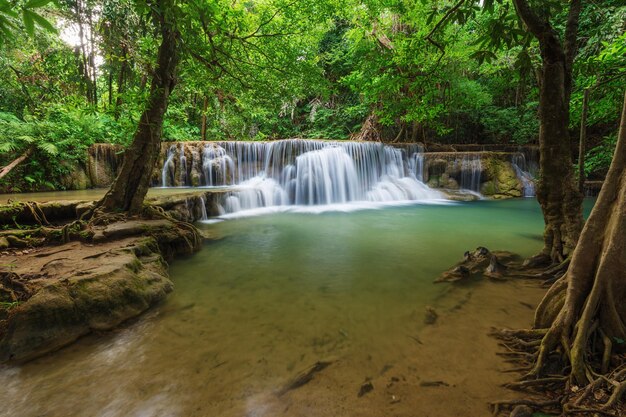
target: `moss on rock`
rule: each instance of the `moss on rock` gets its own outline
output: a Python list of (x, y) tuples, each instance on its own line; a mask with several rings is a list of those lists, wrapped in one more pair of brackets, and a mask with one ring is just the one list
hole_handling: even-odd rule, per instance
[(481, 194), (497, 199), (516, 197), (523, 197), (523, 185), (519, 179), (511, 163), (497, 158), (486, 158), (483, 162), (488, 180), (481, 185)]

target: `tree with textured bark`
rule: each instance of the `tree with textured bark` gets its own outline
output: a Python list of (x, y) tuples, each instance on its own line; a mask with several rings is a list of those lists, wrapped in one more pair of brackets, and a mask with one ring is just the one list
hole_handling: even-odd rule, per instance
[[(610, 415), (624, 415), (619, 413), (625, 411), (620, 401), (626, 391), (626, 359), (623, 354), (626, 349), (626, 305), (623, 301), (626, 297), (626, 99), (625, 95), (618, 141), (610, 169), (595, 205), (584, 227), (567, 271), (547, 292), (535, 313), (534, 331), (503, 331), (498, 334), (508, 345), (531, 349), (534, 361), (529, 364), (529, 372), (523, 381), (510, 385), (515, 388), (537, 387), (546, 385), (567, 383), (563, 398), (559, 403), (565, 404), (563, 412), (599, 412)], [(554, 376), (559, 372), (564, 373), (562, 378)]]
[[(537, 76), (539, 91), (539, 116), (540, 174), (536, 191), (545, 221), (544, 237), (544, 247), (541, 253), (528, 260), (528, 266), (548, 266), (552, 264), (561, 264), (563, 269), (567, 266), (568, 258), (575, 246), (583, 224), (582, 211), (582, 195), (578, 189), (572, 163), (572, 149), (569, 130), (570, 112), (570, 100), (572, 89), (572, 66), (578, 51), (578, 31), (583, 0), (570, 0), (567, 8), (560, 2), (531, 3), (527, 0), (512, 0), (518, 18), (508, 13), (508, 2), (504, 0), (460, 0), (448, 7), (444, 15), (428, 34), (426, 38), (445, 54), (444, 44), (440, 39), (445, 23), (456, 21), (465, 22), (479, 10), (493, 16), (492, 21), (485, 25), (487, 33), (479, 43), (497, 49), (504, 45), (509, 46), (518, 45), (528, 48), (533, 38), (538, 42), (541, 59), (541, 68)], [(473, 55), (481, 61), (494, 54), (489, 51), (478, 51)], [(562, 36), (556, 28), (562, 24), (554, 17), (564, 15), (566, 19)]]
[(569, 8), (563, 40), (550, 22), (534, 9), (527, 0), (513, 0), (518, 15), (539, 43), (542, 62), (540, 78), (540, 100), (539, 107), (540, 129), (539, 137), (540, 149), (540, 177), (537, 188), (537, 197), (542, 209), (545, 222), (543, 252), (534, 260), (558, 263), (563, 262), (576, 245), (583, 224), (582, 213), (582, 195), (577, 189), (572, 164), (569, 128), (569, 113), (572, 84), (572, 65), (577, 52), (577, 36), (582, 0), (570, 0)]
[(175, 23), (175, 4), (173, 0), (158, 0), (151, 6), (161, 37), (161, 41), (158, 52), (156, 66), (152, 75), (149, 98), (141, 117), (131, 145), (126, 149), (121, 170), (111, 187), (102, 200), (97, 203), (97, 207), (106, 211), (126, 211), (132, 213), (139, 213), (143, 207), (143, 202), (149, 188), (152, 171), (159, 154), (163, 121), (168, 104), (169, 97), (176, 83), (176, 72), (180, 57), (179, 45), (180, 35)]

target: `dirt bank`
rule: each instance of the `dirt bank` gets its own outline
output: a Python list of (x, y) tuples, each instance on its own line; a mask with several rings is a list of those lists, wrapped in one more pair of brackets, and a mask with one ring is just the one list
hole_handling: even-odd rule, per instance
[(109, 224), (94, 228), (94, 234), (89, 243), (76, 241), (61, 245), (4, 251), (0, 257), (0, 294), (2, 301), (0, 308), (0, 362), (27, 360), (67, 345), (91, 331), (111, 329), (128, 319), (138, 315), (165, 297), (174, 287), (168, 276), (166, 260), (180, 254), (191, 253), (199, 248), (200, 241), (196, 231), (178, 222), (163, 220), (133, 220)]

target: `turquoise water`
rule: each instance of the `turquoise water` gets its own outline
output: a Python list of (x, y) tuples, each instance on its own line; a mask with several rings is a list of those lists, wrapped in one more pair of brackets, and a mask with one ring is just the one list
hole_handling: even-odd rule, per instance
[[(320, 360), (336, 361), (327, 379), (328, 389), (354, 397), (354, 384), (404, 362), (412, 353), (422, 328), (425, 305), (439, 305), (451, 286), (432, 283), (438, 274), (462, 258), (463, 251), (479, 246), (514, 251), (526, 257), (540, 250), (543, 221), (535, 199), (501, 201), (485, 201), (447, 205), (418, 205), (343, 213), (300, 214), (286, 213), (239, 219), (204, 225), (224, 239), (206, 244), (197, 255), (175, 261), (169, 269), (176, 289), (166, 302), (134, 322), (114, 332), (86, 337), (72, 346), (25, 365), (0, 369), (0, 416), (187, 416), (259, 416), (292, 415), (276, 392), (298, 371)], [(308, 415), (329, 415), (316, 411), (335, 404), (316, 405)], [(302, 387), (299, 395), (304, 395), (310, 387)]]

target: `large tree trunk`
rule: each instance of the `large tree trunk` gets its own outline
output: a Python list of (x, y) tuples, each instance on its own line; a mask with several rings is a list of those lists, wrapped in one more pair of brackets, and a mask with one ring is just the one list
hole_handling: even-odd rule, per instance
[(568, 127), (569, 123), (569, 93), (565, 90), (566, 66), (562, 48), (542, 48), (543, 64), (539, 109), (540, 121), (540, 177), (537, 188), (537, 197), (542, 209), (545, 222), (543, 254), (549, 257), (552, 262), (561, 262), (575, 248), (582, 225), (582, 195), (577, 191), (572, 164), (570, 138)]
[(208, 97), (204, 95), (203, 101), (203, 105), (201, 123), (201, 140), (206, 142), (207, 138), (207, 119), (208, 101)]
[(514, 0), (517, 12), (530, 31), (539, 41), (542, 60), (542, 68), (540, 76), (540, 102), (539, 107), (540, 129), (539, 135), (540, 153), (540, 177), (537, 188), (537, 197), (542, 209), (545, 223), (544, 236), (544, 248), (535, 261), (562, 262), (575, 247), (583, 224), (582, 213), (582, 195), (577, 189), (572, 164), (569, 125), (569, 106), (571, 90), (572, 64), (576, 51), (576, 37), (581, 4), (580, 0), (571, 0), (566, 28), (565, 43), (561, 42), (558, 34), (550, 24), (533, 11), (526, 0)]
[(536, 312), (535, 328), (549, 328), (541, 343), (538, 357), (533, 373), (539, 374), (555, 349), (563, 352), (571, 365), (571, 375), (573, 383), (583, 385), (591, 381), (600, 373), (606, 374), (611, 365), (611, 353), (618, 349), (623, 351), (626, 338), (626, 305), (623, 301), (626, 297), (626, 94), (625, 97), (618, 142), (610, 169), (599, 196), (573, 253), (568, 271), (547, 293)]
[(103, 199), (98, 203), (98, 207), (107, 211), (126, 211), (132, 213), (137, 213), (141, 211), (144, 199), (149, 187), (153, 168), (158, 157), (164, 116), (167, 109), (169, 96), (175, 85), (176, 70), (179, 59), (179, 47), (178, 42), (179, 36), (168, 9), (171, 8), (171, 0), (159, 0), (157, 4), (159, 11), (159, 21), (162, 38), (158, 53), (157, 64), (152, 77), (149, 100), (141, 117), (131, 145), (125, 152), (123, 164), (120, 173)]

